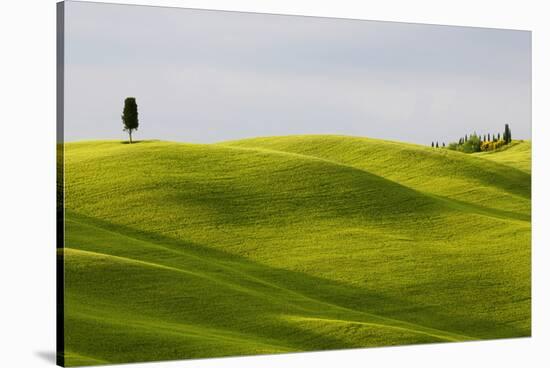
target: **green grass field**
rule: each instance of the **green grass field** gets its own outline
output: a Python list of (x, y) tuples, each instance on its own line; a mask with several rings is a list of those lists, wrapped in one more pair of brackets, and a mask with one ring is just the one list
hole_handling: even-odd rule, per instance
[(409, 144), (354, 137), (320, 135), (259, 138), (205, 145), (150, 141), (130, 145), (115, 141), (94, 141), (65, 144), (66, 247), (65, 252), (65, 357), (67, 366), (273, 353), (517, 337), (531, 335), (531, 249), (531, 205), (530, 142), (516, 142), (508, 149), (493, 153), (473, 155)]
[(499, 150), (491, 152), (485, 152), (476, 154), (488, 159), (519, 169), (528, 173), (531, 173), (531, 141), (515, 141), (508, 147), (504, 146), (504, 150)]

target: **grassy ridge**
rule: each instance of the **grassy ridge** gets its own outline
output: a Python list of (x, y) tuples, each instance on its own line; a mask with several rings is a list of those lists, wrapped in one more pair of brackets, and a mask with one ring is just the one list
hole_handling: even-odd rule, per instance
[(128, 145), (117, 142), (87, 142), (66, 144), (66, 269), (67, 361), (69, 365), (233, 355), (521, 336), (530, 335), (530, 174), (481, 157), (441, 152), (412, 145), (350, 137), (305, 136), (257, 139), (208, 145), (150, 142)]
[(520, 166), (530, 162), (530, 142), (516, 143), (514, 149), (486, 155), (468, 155), (458, 152), (410, 144), (355, 137), (327, 136), (290, 136), (280, 137), (253, 138), (239, 141), (221, 143), (228, 146), (260, 148), (302, 154), (331, 160), (362, 169), (423, 192), (497, 209), (508, 209), (525, 214), (530, 214), (530, 173), (515, 168), (513, 164), (508, 166), (498, 165), (500, 156), (509, 157), (509, 162), (518, 162)]
[(530, 174), (531, 172), (531, 141), (514, 141), (510, 146), (506, 146), (497, 151), (494, 151), (478, 153), (480, 157), (512, 167), (523, 171)]

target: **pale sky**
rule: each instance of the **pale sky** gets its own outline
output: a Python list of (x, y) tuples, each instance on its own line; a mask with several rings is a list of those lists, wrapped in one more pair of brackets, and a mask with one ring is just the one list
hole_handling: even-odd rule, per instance
[(250, 137), (301, 134), (338, 134), (370, 137), (426, 144), (436, 140), (448, 142), (474, 131), (482, 134), (502, 131), (505, 122), (510, 124), (514, 138), (531, 139), (531, 32), (523, 31), (291, 16), (66, 1), (65, 56), (65, 140), (126, 139), (120, 117), (125, 96), (136, 97), (139, 109), (140, 126), (133, 138), (205, 143)]

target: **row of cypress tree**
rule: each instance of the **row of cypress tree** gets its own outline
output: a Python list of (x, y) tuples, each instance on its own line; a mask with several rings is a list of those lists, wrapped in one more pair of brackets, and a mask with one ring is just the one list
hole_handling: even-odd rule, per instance
[(500, 132), (496, 134), (491, 134), (479, 135), (475, 132), (469, 135), (467, 134), (463, 137), (459, 138), (458, 142), (451, 142), (447, 147), (443, 141), (440, 146), (439, 141), (431, 142), (431, 148), (448, 148), (448, 149), (460, 151), (468, 153), (492, 150), (512, 142), (512, 133), (509, 124), (505, 124), (504, 131), (502, 137)]

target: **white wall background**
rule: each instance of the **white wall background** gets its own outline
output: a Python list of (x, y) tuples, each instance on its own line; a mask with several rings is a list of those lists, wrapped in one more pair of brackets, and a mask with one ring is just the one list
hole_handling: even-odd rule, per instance
[[(55, 0), (13, 0), (0, 2), (0, 311), (0, 367), (53, 367), (55, 340)], [(115, 2), (322, 16), (523, 29), (533, 30), (533, 135), (534, 147), (533, 222), (533, 338), (492, 341), (280, 355), (132, 365), (148, 367), (240, 367), (363, 367), (367, 366), (448, 367), (548, 367), (550, 363), (548, 348), (550, 344), (550, 301), (548, 283), (550, 276), (550, 233), (548, 223), (550, 203), (550, 176), (548, 169), (550, 126), (550, 25), (544, 0), (382, 0), (373, 1), (331, 0), (237, 0), (153, 1), (135, 0)]]

